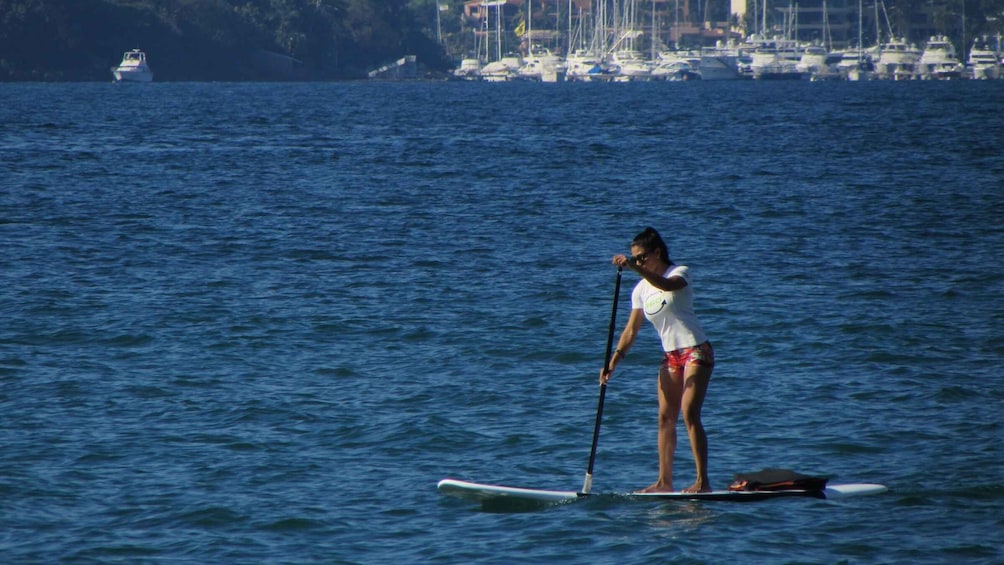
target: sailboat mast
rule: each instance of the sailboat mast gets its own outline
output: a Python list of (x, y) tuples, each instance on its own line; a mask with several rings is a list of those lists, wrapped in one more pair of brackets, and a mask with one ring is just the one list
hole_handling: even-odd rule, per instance
[(572, 53), (573, 38), (572, 19), (572, 0), (568, 0), (568, 11), (567, 15), (568, 21), (568, 39), (566, 45), (565, 55), (567, 56)]
[(674, 31), (673, 35), (674, 39), (674, 49), (679, 49), (680, 47), (679, 40), (680, 36), (679, 19), (679, 0), (675, 0), (674, 5)]
[(858, 13), (858, 68), (861, 68), (863, 53), (863, 0), (859, 0)]
[(500, 62), (502, 58), (501, 25), (501, 14), (502, 6), (505, 2), (500, 2), (496, 4), (497, 8), (496, 27), (496, 33), (497, 43), (496, 47), (497, 51), (497, 56), (496, 60)]
[[(880, 24), (878, 0), (876, 0), (875, 5), (875, 11), (876, 33), (876, 43), (877, 53), (878, 57), (881, 57), (881, 31)], [(874, 57), (872, 61), (877, 61)]]
[(651, 5), (651, 20), (652, 24), (651, 29), (650, 46), (651, 44), (650, 56), (651, 60), (655, 61), (656, 57), (656, 23), (655, 0), (652, 0)]
[(828, 52), (832, 52), (832, 37), (830, 31), (828, 16), (828, 11), (827, 4), (826, 0), (823, 0), (823, 11), (824, 33), (824, 38), (825, 46)]
[(527, 4), (528, 4), (527, 18), (526, 29), (527, 51), (527, 55), (532, 58), (533, 54), (532, 27), (532, 15), (533, 9), (532, 0), (528, 0)]
[(441, 26), (440, 7), (439, 0), (436, 0), (435, 5), (436, 14), (437, 40), (438, 44), (442, 45), (442, 35)]
[(767, 26), (766, 22), (767, 12), (767, 0), (764, 0), (762, 7), (762, 15), (761, 32), (766, 39), (767, 36)]

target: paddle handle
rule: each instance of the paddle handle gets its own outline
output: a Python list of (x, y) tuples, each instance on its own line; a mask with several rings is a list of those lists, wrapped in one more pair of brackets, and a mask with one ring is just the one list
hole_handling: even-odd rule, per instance
[[(590, 455), (587, 471), (581, 493), (590, 493), (593, 472), (602, 418), (603, 409), (607, 385), (605, 383), (600, 385), (600, 389)], [(616, 323), (616, 318), (622, 275), (622, 268), (618, 267), (616, 275), (615, 288), (612, 305), (604, 363), (604, 371), (608, 370), (612, 355), (613, 342)]]

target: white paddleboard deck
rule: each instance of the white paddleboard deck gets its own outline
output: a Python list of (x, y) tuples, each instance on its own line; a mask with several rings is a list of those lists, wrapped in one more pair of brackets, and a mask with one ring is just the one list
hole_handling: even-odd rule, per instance
[(439, 482), (437, 488), (442, 493), (460, 498), (479, 500), (486, 500), (510, 498), (520, 500), (547, 502), (565, 502), (575, 500), (586, 495), (571, 491), (543, 490), (483, 484), (451, 479), (444, 479)]
[[(883, 493), (889, 490), (883, 484), (855, 484), (829, 485), (822, 491), (789, 490), (781, 491), (718, 491), (698, 493), (673, 492), (669, 493), (621, 493), (611, 495), (641, 499), (672, 500), (745, 501), (750, 501), (797, 496), (823, 498), (827, 499), (848, 496), (857, 496)], [(444, 479), (438, 483), (438, 490), (444, 494), (456, 497), (484, 502), (509, 500), (548, 503), (559, 503), (568, 502), (592, 495), (575, 491), (545, 490), (485, 484), (449, 479)]]

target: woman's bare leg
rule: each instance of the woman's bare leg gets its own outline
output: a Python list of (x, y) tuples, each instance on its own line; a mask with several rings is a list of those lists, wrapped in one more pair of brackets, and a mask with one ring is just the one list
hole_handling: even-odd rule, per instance
[(707, 470), (708, 464), (708, 449), (707, 436), (701, 418), (701, 411), (711, 377), (713, 367), (695, 364), (686, 367), (681, 401), (684, 420), (696, 467), (696, 482), (682, 491), (690, 493), (697, 492), (706, 492), (712, 490)]
[(658, 384), (658, 403), (659, 407), (658, 422), (658, 441), (659, 475), (657, 482), (641, 490), (641, 492), (673, 492), (673, 465), (677, 439), (676, 425), (679, 418), (683, 391), (684, 376), (683, 371), (672, 371), (664, 365), (660, 369)]

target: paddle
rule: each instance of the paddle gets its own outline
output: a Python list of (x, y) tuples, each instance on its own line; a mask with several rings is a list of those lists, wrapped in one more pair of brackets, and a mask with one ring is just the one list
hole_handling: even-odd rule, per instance
[[(599, 397), (589, 462), (582, 489), (582, 493), (586, 494), (590, 493), (594, 464), (596, 455), (604, 402), (607, 385), (605, 383), (600, 385)], [(618, 267), (616, 277), (615, 290), (614, 294), (605, 355), (604, 372), (608, 368), (611, 360), (618, 302), (622, 275), (622, 267)]]

